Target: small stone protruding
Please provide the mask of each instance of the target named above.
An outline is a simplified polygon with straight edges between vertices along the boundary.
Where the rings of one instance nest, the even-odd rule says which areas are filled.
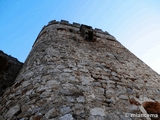
[[[69,22],[65,20],[61,20],[61,23],[64,24],[69,24]]]
[[[95,31],[102,32],[103,32],[102,29],[96,28],[95,27]]]
[[[80,27],[80,24],[75,22],[73,22],[73,26],[78,27]]]
[[[48,23],[49,25],[57,23],[57,21],[55,20],[53,20]]]
[[[107,35],[110,35],[107,31],[103,32]]]

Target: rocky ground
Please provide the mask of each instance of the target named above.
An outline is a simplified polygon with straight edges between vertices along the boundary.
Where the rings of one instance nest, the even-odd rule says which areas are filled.
[[[14,81],[20,70],[23,64],[24,63],[19,62],[17,59],[4,53],[4,52],[0,50],[0,96],[2,95],[6,88],[11,86],[14,82]]]

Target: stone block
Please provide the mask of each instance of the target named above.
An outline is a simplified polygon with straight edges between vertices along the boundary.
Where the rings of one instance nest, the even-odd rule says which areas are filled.
[[[104,109],[97,107],[94,108],[90,110],[90,114],[95,115],[105,116],[105,112]]]
[[[78,96],[80,97],[76,98],[78,102],[85,102],[85,100],[83,96]]]
[[[80,27],[80,24],[75,22],[73,22],[73,26],[76,27]]]
[[[71,114],[67,114],[59,118],[59,120],[73,120],[74,119]]]
[[[95,27],[95,31],[102,32],[103,32],[102,29],[96,28]]]
[[[56,110],[57,109],[53,108],[49,110],[45,115],[45,116],[48,120],[50,117],[56,116]]]
[[[54,24],[58,23],[57,22],[56,20],[53,20],[48,23],[49,25]]]
[[[61,23],[64,24],[69,24],[69,22],[65,20],[61,20]]]
[[[20,111],[20,107],[21,106],[17,105],[13,107],[9,109],[9,110],[5,115],[6,120],[7,119],[10,119],[16,114]]]
[[[1,115],[0,116],[0,120],[5,120]]]
[[[127,95],[120,95],[119,98],[123,100],[128,100],[129,99]]]
[[[103,32],[107,35],[110,35],[107,31]]]
[[[63,107],[65,108],[61,108],[60,113],[65,114],[71,112],[73,110],[69,107]]]

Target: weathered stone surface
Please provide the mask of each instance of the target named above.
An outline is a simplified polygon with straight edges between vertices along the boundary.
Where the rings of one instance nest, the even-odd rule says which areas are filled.
[[[119,115],[120,119],[121,120],[133,120],[129,117],[125,117],[125,115]]]
[[[80,97],[76,98],[78,102],[85,102],[85,100],[83,96],[78,96]]]
[[[135,118],[125,117],[125,113],[135,113],[139,114],[144,113],[152,109],[158,114],[160,114],[158,108],[160,97],[159,87],[160,85],[160,76],[151,69],[125,48],[112,36],[103,32],[97,32],[89,26],[81,31],[80,28],[69,23],[68,23],[54,21],[43,28],[36,40],[30,53],[24,65],[16,79],[15,84],[5,91],[4,95],[0,97],[0,112],[1,118],[29,120],[72,120],[130,120],[132,119],[137,120],[140,118]],[[156,109],[153,109],[150,105],[144,106],[142,104],[148,101],[153,101]],[[5,69],[5,64],[1,66]]]
[[[1,115],[0,116],[0,120],[5,120]]]
[[[12,117],[13,116],[19,112],[20,111],[20,107],[21,106],[17,105],[9,109],[9,111],[5,114],[4,118],[5,116],[5,119],[11,119]]]
[[[128,100],[129,99],[127,95],[120,95],[119,98],[124,100]]]
[[[91,109],[90,112],[92,115],[96,115],[105,116],[105,114],[104,109],[96,107],[96,108]]]
[[[119,120],[120,119],[117,114],[111,113],[106,115],[106,117],[107,115],[106,120]]]
[[[57,109],[53,108],[49,110],[45,115],[45,116],[48,120],[50,117],[55,117],[56,115],[56,110]]]
[[[137,112],[139,109],[139,107],[135,105],[131,105],[129,108],[130,112]]]
[[[102,116],[95,116],[91,115],[90,117],[89,115],[89,120],[105,120],[107,119]]]
[[[73,118],[71,114],[67,114],[59,118],[59,120],[73,120]]]
[[[60,113],[64,114],[68,113],[72,111],[70,107],[63,107],[62,109],[61,107]]]
[[[34,120],[42,120],[40,119],[44,116],[40,115],[36,115],[31,118]]]
[[[29,81],[24,81],[22,84],[22,86],[23,88],[28,86],[29,85]]]
[[[80,79],[81,82],[82,80],[82,85],[89,85],[91,81],[95,80],[94,79],[89,77],[81,76]]]

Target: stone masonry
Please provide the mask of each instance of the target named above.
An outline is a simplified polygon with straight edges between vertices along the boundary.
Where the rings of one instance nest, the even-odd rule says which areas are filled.
[[[29,55],[24,64],[18,76],[17,76],[15,84],[8,88],[0,98],[0,120],[141,120],[160,119],[160,76],[134,55],[116,40],[113,36],[108,33],[96,28],[94,29],[90,26],[76,23],[70,24],[68,21],[62,20],[60,22],[53,20],[43,27],[36,40]],[[151,117],[139,116],[141,117],[130,116],[134,114],[138,115],[143,114],[154,114],[155,116]]]

